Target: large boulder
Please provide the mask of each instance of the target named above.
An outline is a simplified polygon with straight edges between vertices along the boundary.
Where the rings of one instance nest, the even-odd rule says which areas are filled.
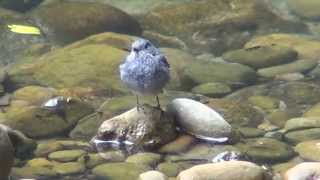
[[[113,33],[105,33],[96,35],[62,48],[54,50],[39,57],[30,56],[22,60],[24,62],[12,66],[8,71],[9,78],[8,82],[15,88],[22,87],[32,84],[40,84],[51,87],[58,87],[62,88],[67,87],[90,87],[99,90],[104,90],[104,92],[111,94],[128,91],[126,90],[120,81],[119,72],[119,66],[128,52],[124,50],[130,46],[134,38],[135,37]]]
[[[32,17],[43,30],[48,37],[55,41],[66,43],[73,42],[91,35],[104,32],[114,32],[128,34],[139,35],[142,31],[137,21],[135,21],[132,17],[118,9],[108,5],[99,3],[79,2],[58,2],[47,5],[41,6],[35,9],[31,14]]]

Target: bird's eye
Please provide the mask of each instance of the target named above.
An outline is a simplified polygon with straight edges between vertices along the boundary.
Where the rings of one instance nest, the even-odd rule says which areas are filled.
[[[144,48],[147,49],[149,46],[150,48],[150,43],[146,43]]]
[[[138,49],[137,48],[133,48],[133,51],[138,52]]]

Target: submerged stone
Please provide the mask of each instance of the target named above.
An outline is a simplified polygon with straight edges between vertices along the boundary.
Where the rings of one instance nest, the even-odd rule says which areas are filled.
[[[223,57],[226,61],[243,64],[255,68],[255,69],[268,67],[287,63],[291,62],[296,59],[298,53],[294,50],[285,46],[282,46],[272,45],[270,46],[257,46],[255,47],[230,51],[224,54]]]
[[[291,158],[295,155],[294,150],[288,145],[280,141],[274,139],[268,138],[256,138],[248,140],[243,144],[240,143],[237,145],[243,153],[247,154],[251,159],[257,162],[266,162],[270,163],[282,161],[285,161]]]
[[[95,167],[91,172],[99,178],[107,180],[128,180],[137,179],[141,173],[142,173],[151,169],[143,165],[134,163],[104,163],[106,164],[99,165]]]

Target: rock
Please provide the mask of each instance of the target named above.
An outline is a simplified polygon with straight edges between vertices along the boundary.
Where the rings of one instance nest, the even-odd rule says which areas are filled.
[[[284,127],[287,121],[287,120],[291,118],[290,115],[287,111],[280,110],[276,110],[268,114],[265,118],[265,120],[269,121],[270,123],[279,127],[282,128]]]
[[[78,87],[95,89],[96,91],[107,92],[108,95],[112,95],[121,93],[128,92],[121,82],[118,73],[120,64],[128,52],[124,51],[135,37],[108,32],[89,37],[85,39],[69,45],[62,48],[58,48],[49,52],[39,57],[29,56],[31,57],[23,57],[32,59],[32,62],[28,63],[21,63],[13,66],[8,70],[9,82],[13,88],[23,87],[32,84],[41,84],[46,86],[64,88]],[[23,58],[21,61],[26,62]],[[97,76],[97,74],[101,74],[101,76]]]
[[[46,157],[51,153],[57,151],[68,150],[79,149],[83,149],[87,151],[91,148],[90,144],[86,142],[80,141],[62,140],[57,140],[59,141],[53,140],[55,141],[45,141],[38,144],[37,148],[34,153],[36,157]]]
[[[186,150],[194,143],[195,139],[192,137],[188,135],[182,135],[178,137],[173,141],[168,143],[161,147],[158,151],[161,153],[172,153],[170,154],[174,153],[178,153],[182,152]]]
[[[25,101],[32,105],[36,105],[40,106],[41,105],[46,101],[51,98],[52,98],[56,95],[57,91],[55,89],[51,88],[44,87],[38,86],[27,86],[14,91],[12,98],[14,100],[20,100]]]
[[[305,162],[300,164],[299,164],[288,170],[285,174],[284,180],[307,180],[311,178],[316,179],[320,177],[320,163],[316,162]]]
[[[207,105],[221,114],[223,114],[224,119],[233,126],[236,127],[256,127],[260,124],[262,123],[263,118],[263,114],[258,110],[248,103],[238,102],[225,99],[210,99]]]
[[[245,138],[249,138],[262,137],[265,133],[266,132],[260,129],[247,127],[240,127],[239,130],[243,137]]]
[[[316,117],[320,115],[320,103],[318,103],[316,104],[311,107],[305,112],[304,111],[303,117]]]
[[[61,2],[43,6],[41,6],[33,10],[31,14],[32,18],[37,22],[38,26],[42,28],[45,34],[52,40],[64,43],[70,43],[87,37],[91,35],[106,32],[114,32],[126,34],[140,35],[142,31],[138,22],[133,19],[132,17],[118,9],[108,5],[99,3],[87,2],[77,3],[79,2]],[[54,17],[64,17],[62,18],[52,18]]]
[[[268,138],[254,138],[256,139],[251,139],[247,140],[245,144],[241,144],[241,143],[236,146],[242,151],[240,152],[246,153],[249,157],[250,158],[256,162],[274,162],[285,161],[293,157],[295,154],[292,148],[288,145],[280,141],[274,139]]]
[[[195,61],[195,57],[194,57],[186,51],[178,50],[180,49],[168,48],[160,48],[160,50],[166,57],[170,65],[170,81],[168,85],[166,85],[166,89],[177,90],[189,90],[187,82],[184,81],[183,77],[183,73],[185,69],[189,66],[189,64]]]
[[[83,156],[78,160],[85,163],[86,167],[91,169],[97,166],[98,165],[108,162],[123,162],[125,159],[125,155],[120,151],[109,151],[105,152],[100,152],[96,154],[88,154]]]
[[[320,18],[320,14],[318,10],[319,7],[320,9],[320,5],[319,1],[315,0],[307,0],[303,1],[295,0],[289,0],[288,3],[290,9],[295,13],[301,17],[304,18],[311,20],[319,20]]]
[[[125,141],[133,143],[133,149],[137,148],[141,148],[152,149],[156,147],[167,143],[173,140],[176,136],[176,132],[175,127],[173,123],[173,119],[171,115],[158,109],[145,104],[139,107],[139,111],[135,108],[128,111],[120,115],[108,120],[104,121],[100,127],[97,133],[97,139],[104,141],[120,141],[120,143]]]
[[[273,172],[274,174],[278,173],[279,174],[283,177],[286,171],[295,166],[299,164],[304,162],[301,158],[297,157],[298,158],[294,158],[288,162],[276,164],[272,166]]]
[[[54,166],[53,169],[55,171],[59,174],[63,176],[68,175],[84,173],[85,171],[85,167],[83,163],[75,162],[69,162],[67,163],[59,163]]]
[[[224,119],[220,114],[213,110],[209,107],[199,102],[190,99],[184,98],[177,98],[170,103],[167,108],[167,111],[174,115],[179,127],[183,130],[201,139],[223,142],[227,141],[231,135],[231,127]]]
[[[247,66],[239,64],[227,63],[205,62],[195,62],[190,64],[185,70],[184,75],[185,81],[189,81],[192,86],[201,84],[205,83],[216,82],[224,83],[231,86],[241,86],[251,84],[255,82],[257,77],[256,73],[254,70]]]
[[[302,115],[306,111],[310,105],[314,105],[320,101],[320,98],[316,94],[320,93],[320,87],[316,83],[300,82],[273,82],[268,83],[244,88],[225,97],[225,99],[232,100],[236,102],[241,103],[246,102],[250,96],[268,96],[279,99],[281,103],[279,107],[280,109],[284,110],[289,113],[290,117],[298,117]]]
[[[267,96],[251,96],[250,98],[249,96],[248,102],[255,106],[256,106],[268,112],[269,112],[278,108],[280,103],[279,99],[274,98]]]
[[[32,8],[33,8],[42,2],[44,0],[36,0],[28,1],[12,0],[1,0],[0,2],[0,6],[5,8],[13,10],[18,11],[24,12],[30,10]]]
[[[194,93],[199,94],[201,94],[205,96],[214,97],[221,97],[231,92],[232,91],[230,87],[228,85],[221,83],[204,83],[206,84],[201,84],[191,89],[193,90],[190,90]]]
[[[69,134],[70,137],[76,139],[82,139],[89,140],[94,136],[98,129],[101,124],[103,123],[104,119],[100,117],[101,116],[97,113],[93,113],[86,116],[79,120],[77,124]]]
[[[179,173],[180,172],[193,166],[193,164],[192,163],[184,162],[179,162],[175,163],[171,162],[163,162],[165,163],[161,163],[157,166],[157,170],[165,174],[166,176],[171,177],[176,177]]]
[[[309,129],[305,129],[292,131],[285,134],[285,140],[290,143],[295,144],[306,141],[319,139],[320,137],[320,128],[311,128]]]
[[[297,81],[301,80],[305,78],[305,75],[299,72],[295,72],[293,73],[289,73],[277,75],[275,76],[275,80],[286,81]],[[313,71],[312,69],[311,73]]]
[[[233,151],[235,152],[239,152],[239,148],[238,150],[235,146],[229,145],[217,145],[211,146],[210,144],[206,144],[202,143],[203,144],[197,144],[195,145],[187,151],[182,153],[180,153],[177,155],[167,155],[165,159],[168,162],[182,162],[186,161],[191,163],[208,162],[212,162],[213,157],[214,158],[218,155],[222,153],[227,151],[231,152]]]
[[[168,180],[168,177],[162,173],[158,171],[148,171],[146,172],[145,172],[139,175],[139,180],[152,180],[150,179],[155,180]]]
[[[287,64],[275,66],[267,68],[260,69],[257,71],[260,76],[268,78],[290,73],[303,73],[307,72],[312,69],[316,67],[317,63],[318,62],[314,60],[310,60],[306,59],[308,60],[298,60],[294,62]]]
[[[155,167],[160,161],[161,159],[161,155],[159,154],[153,153],[149,153],[145,152],[147,153],[139,153],[129,156],[126,160],[126,162],[131,163],[135,163],[140,164],[151,167]]]
[[[296,51],[290,48],[283,46],[279,46],[275,45],[273,46],[259,46],[245,49],[241,49],[227,52],[223,55],[223,59],[230,62],[243,64],[252,67],[256,69],[269,67],[272,66],[283,64],[291,62],[296,59],[297,55]]]
[[[299,155],[301,157],[305,160],[310,161],[320,161],[320,152],[319,148],[320,142],[319,140],[310,140],[312,141],[308,141],[302,142],[296,145],[295,150]]]
[[[291,48],[292,48],[298,52],[298,59],[308,59],[317,60],[318,58],[318,54],[320,47],[320,41],[314,40],[310,38],[293,34],[284,34],[278,33],[280,34],[270,34],[256,37],[251,40],[245,44],[245,48],[251,48],[259,46],[271,46],[269,45],[275,44],[281,46],[285,46]]]
[[[34,167],[43,167],[52,168],[54,166],[55,162],[52,162],[48,160],[45,158],[34,158],[36,159],[32,159],[27,162],[25,166]]]
[[[2,179],[7,180],[11,170],[11,168],[14,164],[14,156],[15,150],[10,138],[8,134],[8,131],[12,130],[11,129],[5,126],[1,125],[0,128],[0,140],[1,138],[0,145],[0,168],[0,178]]]
[[[83,150],[65,150],[63,151],[57,151],[49,154],[48,157],[49,159],[60,162],[68,162],[77,160],[77,159],[87,153]]]
[[[184,2],[188,2],[191,0],[174,0],[167,2],[169,1],[163,0],[151,0],[147,1],[141,0],[131,1],[129,2],[125,0],[104,0],[103,2],[107,3],[124,11],[130,14],[137,15],[135,16],[142,15],[143,15],[151,11],[152,11],[152,9],[159,6],[163,7],[164,6],[168,6],[174,4],[179,4]]]
[[[127,180],[138,179],[139,175],[144,172],[150,170],[148,167],[138,164],[134,163],[104,163],[106,164],[99,165],[95,167],[92,171],[92,173],[101,179],[116,180]],[[130,174],[130,176],[127,175]]]
[[[197,180],[215,179],[224,180],[262,180],[264,179],[264,175],[265,173],[263,169],[257,165],[250,162],[242,161],[226,161],[224,162],[217,163],[211,164],[207,164],[197,165],[180,173],[177,178],[177,180],[191,180],[194,178],[192,177],[197,177]]]
[[[309,117],[303,118],[303,117],[301,118],[293,118],[288,120],[285,125],[285,130],[289,131],[305,129],[314,128],[320,128],[320,118],[314,117]]]
[[[43,34],[39,35],[35,35],[27,34],[22,35],[18,33],[13,32],[9,29],[7,25],[14,24],[32,26],[36,27],[35,23],[26,16],[17,12],[6,9],[0,8],[0,19],[3,24],[0,28],[1,36],[1,43],[0,41],[1,52],[0,57],[1,61],[0,65],[2,66],[20,61],[20,57],[25,55],[27,53],[28,55],[28,50],[33,48],[35,46],[43,45],[47,45],[47,38]],[[3,3],[10,4],[13,2],[15,3],[24,4],[24,2],[19,0],[1,0],[0,5]],[[28,2],[37,2],[38,0],[33,1]]]
[[[3,123],[11,127],[19,130],[31,137],[40,137],[57,136],[62,133],[64,133],[74,126],[78,120],[88,114],[92,113],[93,110],[94,109],[87,104],[77,99],[73,99],[67,102],[62,106],[58,108],[60,109],[52,108],[52,109],[40,106],[32,106],[26,105],[21,107],[12,105],[6,113],[6,119]]]
[[[184,40],[191,51],[198,53],[204,51],[213,53],[219,55],[229,49],[237,49],[242,47],[242,45],[258,32],[274,32],[276,28],[280,29],[286,32],[294,30],[299,32],[307,28],[299,23],[291,22],[279,17],[268,9],[264,3],[250,0],[241,1],[241,2],[234,0],[227,2],[223,0],[204,0],[206,1],[180,3],[169,6],[160,6],[154,9],[144,16],[141,21],[142,25],[148,30],[158,32],[165,35],[177,36],[179,38]],[[273,19],[274,21],[267,21],[267,19]],[[172,19],[169,23],[168,19]]]
[[[58,173],[51,168],[45,167],[35,167],[25,166],[27,167],[22,167],[20,168],[16,167],[12,169],[12,176],[19,178],[27,178],[25,177],[32,178],[44,178],[42,177],[49,178],[57,178],[58,174]]]

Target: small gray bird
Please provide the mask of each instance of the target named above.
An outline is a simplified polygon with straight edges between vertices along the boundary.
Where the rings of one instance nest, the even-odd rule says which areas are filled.
[[[169,67],[170,67],[165,57],[149,40],[143,39],[137,39],[132,45],[130,54],[125,58],[124,63],[120,65],[120,75],[121,79],[126,86],[136,95],[137,101],[137,109],[139,109],[139,95],[152,95],[156,96],[157,104],[160,109],[160,105],[158,95],[162,90],[170,78]]]

